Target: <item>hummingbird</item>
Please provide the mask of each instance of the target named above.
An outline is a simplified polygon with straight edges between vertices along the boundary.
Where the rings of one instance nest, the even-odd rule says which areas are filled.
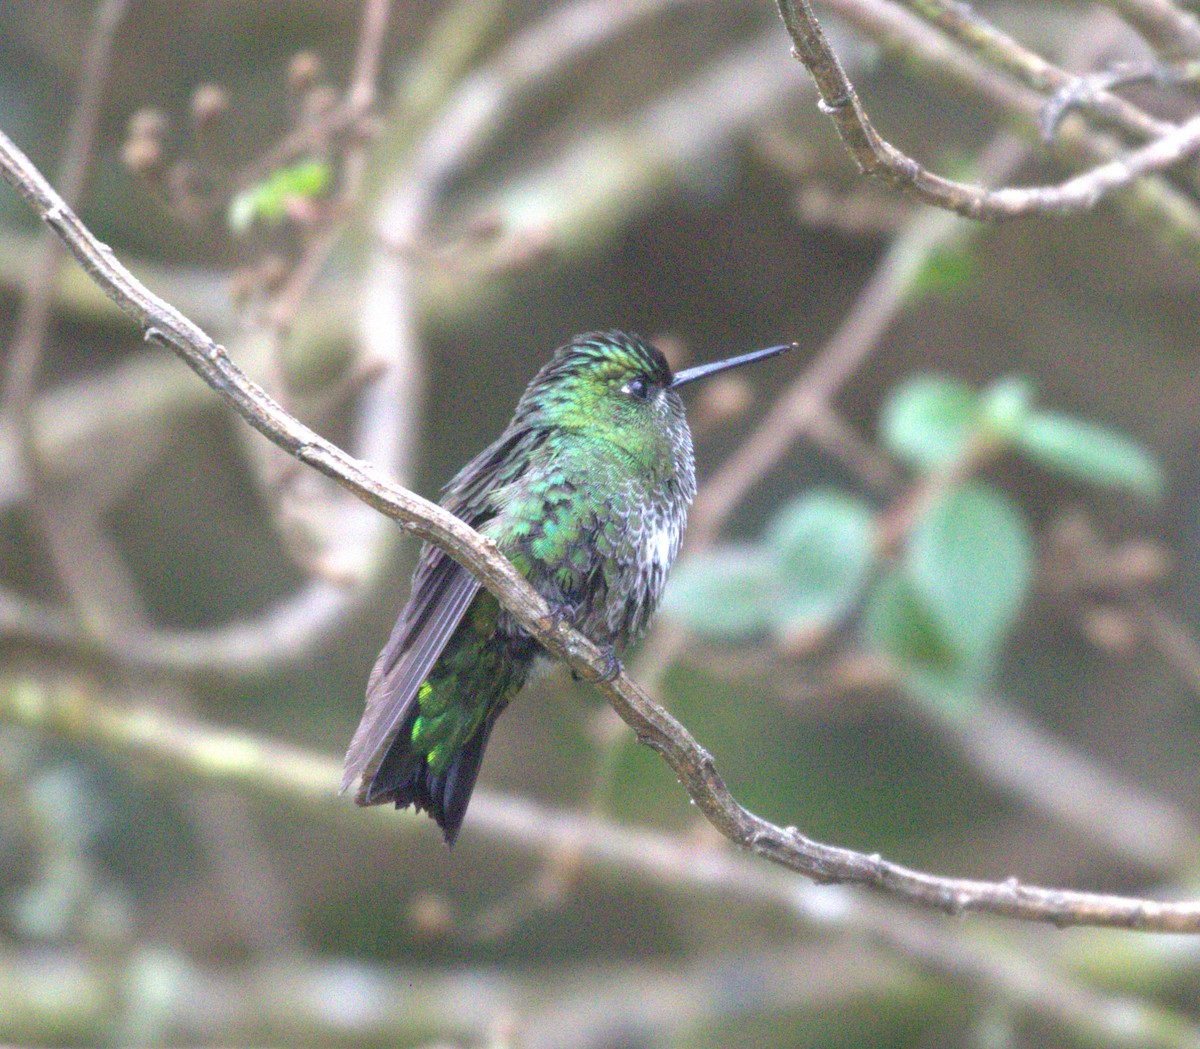
[[[679,549],[696,486],[692,440],[679,390],[690,382],[790,350],[794,344],[776,346],[674,373],[659,349],[634,334],[610,331],[580,334],[556,350],[526,388],[507,427],[496,440],[463,467],[445,487],[441,505],[490,539],[561,617],[607,652],[612,677],[619,673],[621,652],[645,633]],[[451,847],[459,834],[493,725],[545,652],[485,588],[442,550],[425,543],[414,572],[410,595],[368,679],[365,711],[346,754],[341,792],[358,783],[355,800],[360,806],[391,803],[429,813]]]

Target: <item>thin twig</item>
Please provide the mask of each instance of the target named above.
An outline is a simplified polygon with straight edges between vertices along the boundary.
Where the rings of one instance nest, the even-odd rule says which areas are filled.
[[[78,505],[65,506],[62,492],[46,483],[46,472],[37,455],[32,426],[32,405],[48,331],[55,288],[64,253],[62,242],[44,230],[34,251],[23,286],[5,380],[1,418],[11,430],[19,464],[21,488],[30,516],[36,521],[76,613],[91,621],[108,621],[110,609],[136,599],[96,521],[81,518]],[[84,50],[77,97],[69,118],[59,178],[67,201],[76,208],[83,196],[92,161],[94,142],[110,70],[115,40],[127,9],[127,0],[99,0],[94,9],[91,27]],[[91,569],[95,569],[96,587],[83,586]],[[98,541],[83,548],[76,543],[81,539]],[[106,591],[115,601],[105,601]]]
[[[889,0],[824,0],[827,6],[855,29],[906,56],[906,60],[929,67],[930,71],[948,78],[977,97],[998,107],[1009,119],[1033,132],[1039,128],[1046,104],[1045,99],[997,74],[927,23]],[[1146,235],[1194,259],[1200,256],[1200,212],[1191,196],[1160,175],[1148,175],[1131,184],[1126,191],[1112,199],[1127,221]],[[1057,133],[1057,152],[1079,165],[1110,161],[1120,155],[1120,143],[1104,133],[1085,131],[1081,123],[1069,122]],[[1094,52],[1094,18],[1083,20],[1072,51]],[[1071,64],[1086,67],[1089,61],[1081,54]]]
[[[139,617],[140,599],[100,525],[94,505],[85,506],[63,487],[48,483],[46,470],[37,455],[32,426],[32,405],[49,327],[54,291],[64,254],[62,242],[43,230],[24,284],[4,391],[4,419],[13,429],[25,483],[23,492],[28,512],[39,528],[73,611],[82,619],[93,624],[130,623]],[[66,200],[76,208],[84,195],[93,157],[94,143],[112,62],[115,40],[128,8],[128,0],[99,0],[93,11],[91,27],[84,51],[77,94],[68,125],[60,176]],[[116,499],[121,483],[131,481],[131,474],[114,471],[105,498]]]
[[[358,44],[346,100],[347,108],[361,116],[368,114],[375,101],[382,54],[390,14],[391,0],[365,0],[362,21],[358,37]]]
[[[83,267],[139,326],[147,340],[170,349],[225,398],[247,422],[292,455],[326,475],[421,538],[445,550],[474,575],[545,649],[596,684],[640,740],[663,756],[703,815],[724,835],[741,847],[820,882],[848,882],[882,889],[904,899],[953,914],[978,911],[1062,925],[1095,925],[1164,932],[1200,932],[1200,901],[1171,903],[1021,885],[1015,878],[1001,883],[938,877],[868,855],[814,841],[793,828],[780,828],[739,805],[718,773],[712,758],[680,723],[651,700],[625,673],[606,683],[607,657],[595,644],[571,628],[496,549],[495,544],[440,507],[391,483],[290,416],[231,362],[223,349],[172,307],[143,286],[100,244],[22,153],[0,133],[0,167],[5,178],[64,241]]]
[[[1142,36],[1154,49],[1169,59],[1200,56],[1200,22],[1194,14],[1185,10],[1168,0],[1106,0],[1110,7]]]
[[[1012,188],[990,191],[978,185],[959,182],[934,174],[882,137],[875,128],[818,23],[809,0],[778,0],[779,9],[794,45],[795,56],[806,66],[818,86],[821,110],[831,117],[845,146],[861,172],[912,193],[925,202],[973,219],[1004,219],[1047,213],[1060,214],[1091,209],[1105,196],[1147,174],[1168,168],[1200,151],[1200,117],[1168,131],[1149,144],[1057,186]]]
[[[981,198],[981,211],[972,217],[1013,217],[1040,213],[1061,215],[1091,209],[1110,193],[1127,186],[1142,176],[1172,167],[1194,156],[1200,149],[1200,117],[1194,117],[1144,146],[1055,186],[1043,187],[1004,188],[985,193]]]
[[[802,376],[780,396],[754,432],[703,487],[697,499],[687,539],[688,550],[699,550],[711,543],[748,490],[778,462],[797,439],[876,349],[908,297],[914,279],[932,253],[974,229],[945,212],[935,211],[919,215],[904,232],[895,238],[843,321]],[[984,150],[978,166],[986,175],[998,177],[1013,169],[1026,155],[1026,148],[1010,135],[1000,135]]]
[[[367,160],[366,135],[360,126],[368,117],[376,97],[378,70],[392,0],[365,0],[358,47],[349,85],[341,107],[340,126],[352,135],[342,158],[340,189],[335,199],[328,202],[328,217],[322,229],[316,231],[282,289],[274,295],[268,314],[268,326],[277,333],[289,325],[308,294],[311,285],[339,239],[362,189]]]
[[[1039,93],[1061,92],[1080,82],[1079,78],[1056,65],[988,22],[972,7],[957,0],[907,0],[908,5],[925,19]],[[1170,123],[1156,118],[1134,104],[1108,90],[1095,89],[1089,92],[1087,108],[1126,132],[1144,139],[1160,136],[1173,128]]]
[[[76,103],[71,113],[58,180],[63,197],[72,207],[78,207],[86,182],[93,153],[93,144],[108,78],[116,35],[128,6],[128,0],[99,0],[94,10],[92,24],[84,54]],[[47,232],[41,239],[29,267],[5,379],[2,414],[21,431],[27,430],[29,407],[35,386],[58,268],[63,254],[62,243]]]
[[[261,180],[273,171],[325,141],[332,135],[354,130],[368,115],[375,102],[378,79],[392,0],[364,0],[363,14],[349,86],[340,103],[319,119],[307,122],[275,144],[262,156],[239,173],[236,181],[239,188],[250,186]]]

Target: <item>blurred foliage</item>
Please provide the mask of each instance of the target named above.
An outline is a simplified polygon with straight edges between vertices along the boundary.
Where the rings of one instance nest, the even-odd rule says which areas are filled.
[[[861,594],[873,561],[874,515],[870,507],[853,497],[817,488],[786,504],[769,523],[761,544],[721,547],[686,560],[674,574],[662,614],[675,618],[702,637],[743,639],[772,628],[781,634],[795,630],[825,631],[851,609]]]
[[[1160,497],[1165,483],[1152,454],[1129,438],[1078,418],[1034,409],[1029,381],[1004,377],[978,394],[966,384],[938,375],[920,373],[889,394],[881,410],[880,440],[890,451],[918,471],[911,490],[895,503],[904,528],[899,539],[883,535],[896,526],[853,495],[817,489],[794,498],[769,521],[760,544],[718,547],[686,561],[675,575],[663,610],[697,634],[714,639],[738,639],[772,631],[779,637],[825,637],[862,604],[862,618],[867,646],[888,657],[912,693],[954,711],[989,683],[998,657],[1025,604],[1036,564],[1031,524],[1009,496],[970,475],[1006,450],[1017,450],[1046,470],[1147,498]]]
[[[234,196],[228,208],[228,223],[234,233],[245,234],[256,221],[273,226],[279,226],[293,209],[320,199],[328,192],[331,176],[329,164],[316,160],[304,160],[273,172],[260,183]]]
[[[528,689],[496,725],[477,802],[452,853],[423,816],[358,809],[336,796],[337,758],[360,714],[363,679],[403,597],[412,544],[400,551],[260,447],[194,379],[144,346],[68,272],[56,292],[26,447],[0,431],[0,587],[6,723],[0,730],[0,1040],[30,1045],[881,1046],[1193,1045],[1200,950],[1191,940],[942,921],[834,886],[812,886],[726,850],[655,755],[631,740],[589,690],[556,670]],[[936,871],[1162,896],[1195,894],[1200,761],[1195,309],[1196,265],[1113,205],[1080,218],[970,225],[918,258],[874,349],[825,406],[839,426],[811,428],[734,510],[723,543],[681,560],[667,594],[670,615],[689,626],[685,645],[660,628],[630,660],[712,753],[740,800],[780,824]],[[839,330],[885,255],[923,215],[857,177],[814,98],[770,3],[393,3],[361,197],[348,216],[328,207],[346,169],[316,153],[255,167],[306,118],[293,56],[321,50],[321,90],[344,89],[359,41],[359,3],[133,3],[119,32],[82,214],[101,237],[318,429],[366,457],[372,432],[403,448],[392,468],[428,495],[498,432],[548,351],[578,330],[626,326],[704,360],[795,337],[806,347],[692,410],[702,487]],[[837,28],[837,47],[879,127],[917,157],[974,156],[1010,114],[889,38],[882,48],[849,20]],[[0,127],[53,175],[87,38],[90,4],[18,0],[0,7]],[[1104,12],[1024,3],[977,6],[1076,69],[1140,48],[1136,33]],[[3,194],[0,329],[9,346],[34,249],[33,222],[12,193]],[[273,347],[260,329],[313,229],[348,220]],[[415,361],[381,360],[367,332],[389,324],[416,337]],[[1147,85],[1160,119],[1185,120],[1195,101],[1185,86]],[[1071,155],[1034,150],[1013,181],[1053,181]],[[121,161],[135,113],[160,111],[136,169]],[[418,204],[430,210],[419,237],[390,241],[374,232]],[[421,203],[403,190],[465,143],[469,148]],[[358,576],[319,556],[340,541],[372,565]],[[55,731],[25,729],[50,696],[63,704]],[[222,84],[223,113],[196,112],[198,85]],[[194,748],[191,763],[159,757],[138,736]],[[44,468],[36,495],[21,461],[31,446]],[[374,382],[398,375],[381,408]],[[255,749],[273,738],[307,750]]]

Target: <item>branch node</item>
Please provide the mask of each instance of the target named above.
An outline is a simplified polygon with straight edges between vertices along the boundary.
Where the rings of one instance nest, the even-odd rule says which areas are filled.
[[[166,333],[161,329],[154,325],[150,325],[145,328],[143,336],[144,341],[165,349],[171,349],[171,343]]]
[[[57,205],[53,205],[46,210],[43,217],[45,223],[57,231],[61,231],[66,226],[66,216],[63,207]]]
[[[960,889],[953,889],[944,896],[943,904],[945,912],[952,917],[964,917],[971,903],[971,895],[965,891]]]
[[[853,95],[848,93],[831,99],[826,99],[819,96],[817,104],[820,111],[827,116],[835,116],[840,112],[853,104]]]

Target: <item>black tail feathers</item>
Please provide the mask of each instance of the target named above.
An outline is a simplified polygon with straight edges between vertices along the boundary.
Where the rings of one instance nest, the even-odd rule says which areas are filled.
[[[413,805],[416,811],[429,813],[442,831],[447,845],[453,846],[461,828],[478,775],[494,719],[488,717],[466,744],[439,773],[431,769],[425,755],[415,752],[411,746],[412,725],[403,724],[373,775],[364,782],[358,798],[360,804],[369,805],[393,802],[398,809]]]

